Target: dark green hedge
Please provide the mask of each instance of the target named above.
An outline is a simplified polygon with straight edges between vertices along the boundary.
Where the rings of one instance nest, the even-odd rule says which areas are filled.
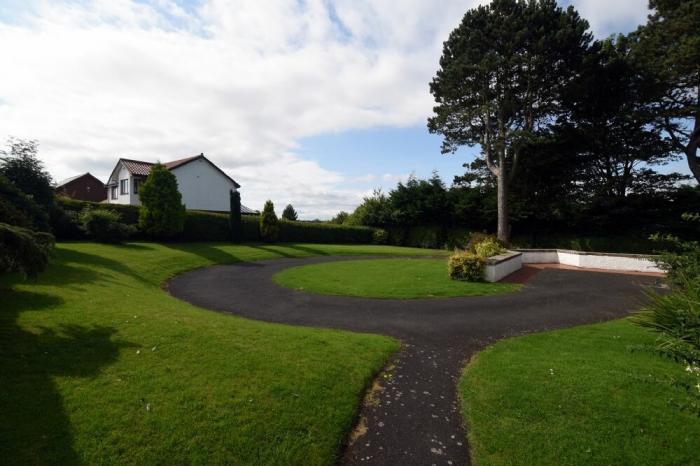
[[[288,221],[280,220],[280,229],[279,240],[285,242],[337,243],[360,243],[369,244],[373,242],[373,238],[374,228],[331,224],[327,223],[311,222]]]
[[[185,219],[184,228],[179,240],[196,242],[199,241],[207,241],[224,242],[230,240],[230,234],[229,219],[229,215],[195,211],[187,211]]]
[[[120,214],[120,218],[121,222],[131,225],[138,224],[139,206],[116,204],[98,203],[86,201],[82,201],[65,198],[58,198],[57,201],[58,205],[65,211],[80,212],[84,207],[89,206],[98,209],[106,209],[115,211]]]
[[[315,222],[300,222],[280,221],[279,242],[343,243],[362,243],[369,244],[373,242],[374,228],[339,225]],[[98,209],[107,209],[116,211],[121,214],[121,222],[131,225],[137,225],[139,208],[135,206],[127,205],[95,203],[62,198],[57,201],[66,214],[54,222],[53,229],[58,239],[84,239],[84,235],[77,225],[77,215],[84,207],[89,206]],[[225,214],[197,211],[187,211],[183,233],[175,240],[186,241],[206,241],[225,242],[230,240],[229,216]],[[241,240],[245,242],[254,242],[261,241],[259,216],[244,215],[241,220],[242,230]]]

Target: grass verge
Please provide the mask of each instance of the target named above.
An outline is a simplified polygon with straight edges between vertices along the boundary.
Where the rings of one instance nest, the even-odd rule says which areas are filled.
[[[638,349],[653,342],[655,337],[625,319],[606,323],[515,338],[496,343],[478,354],[465,371],[460,384],[464,415],[467,421],[472,456],[476,465],[589,464],[697,464],[700,447],[700,398],[695,378],[685,372],[682,365]]]
[[[323,254],[436,254],[432,251],[379,246],[158,244],[144,243],[111,246],[88,243],[59,243],[53,265],[34,283],[3,277],[0,283],[0,454],[4,464],[332,464],[352,421],[366,384],[399,344],[387,337],[268,324],[203,310],[173,298],[161,289],[163,282],[176,273],[208,264]]]
[[[520,289],[521,285],[506,283],[466,282],[452,280],[448,277],[446,259],[422,258],[401,258],[395,259],[341,261],[288,268],[274,275],[273,280],[282,286],[312,293],[334,295],[395,299],[407,299],[487,295],[511,292]]]

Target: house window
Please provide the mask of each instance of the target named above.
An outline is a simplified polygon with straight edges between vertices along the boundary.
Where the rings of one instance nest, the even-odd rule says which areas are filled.
[[[113,199],[117,199],[117,187],[116,185],[111,187],[111,198]]]
[[[133,192],[134,194],[138,194],[138,192],[139,184],[140,184],[138,179],[134,178],[133,183]]]
[[[121,195],[128,194],[128,184],[129,180],[127,179],[123,179],[125,180],[120,180],[120,193]]]

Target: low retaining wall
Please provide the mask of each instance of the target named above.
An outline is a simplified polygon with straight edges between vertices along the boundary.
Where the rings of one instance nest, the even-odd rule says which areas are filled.
[[[591,252],[557,249],[518,249],[523,253],[523,264],[534,263],[557,263],[577,267],[593,269],[615,270],[637,272],[646,272],[661,273],[663,272],[653,260],[653,256],[646,255]]]
[[[490,282],[499,281],[514,272],[522,268],[522,264],[559,264],[589,269],[614,270],[630,272],[641,272],[664,273],[653,260],[653,256],[643,255],[591,252],[557,249],[517,249],[488,259],[485,268],[485,279]]]
[[[516,251],[508,251],[507,253],[491,257],[487,259],[484,273],[486,281],[493,282],[499,281],[503,278],[522,268],[523,260],[523,253]]]

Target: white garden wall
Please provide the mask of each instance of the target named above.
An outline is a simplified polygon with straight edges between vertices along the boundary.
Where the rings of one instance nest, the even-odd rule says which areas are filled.
[[[484,274],[487,281],[492,282],[500,281],[503,278],[522,268],[523,260],[522,253],[514,251],[509,251],[506,253],[488,258],[485,268]]]
[[[523,264],[559,264],[589,269],[615,270],[629,272],[641,272],[664,273],[652,259],[652,256],[628,254],[605,253],[555,249],[519,249],[500,256],[495,256],[487,260],[485,271],[485,279],[490,282],[498,281],[521,268]]]

